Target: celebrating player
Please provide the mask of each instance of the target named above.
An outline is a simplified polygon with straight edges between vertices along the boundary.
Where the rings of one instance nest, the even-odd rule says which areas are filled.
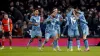
[[[50,37],[53,37],[54,41],[56,41],[58,39],[56,38],[57,32],[55,28],[56,23],[55,14],[56,13],[51,13],[53,14],[49,15],[47,19],[46,19],[44,23],[46,24],[45,35],[45,39],[43,43],[42,42],[42,47],[47,43]],[[54,46],[53,45],[53,50],[56,51],[56,49],[55,49],[57,45],[57,43],[53,42]]]
[[[79,39],[77,39],[79,36],[78,26],[77,22],[77,18],[74,14],[74,9],[70,9],[72,10],[67,14],[66,20],[67,18],[68,31],[68,38],[69,36],[68,41],[68,51],[73,51],[72,43],[73,44],[72,42],[73,40],[73,37],[76,37],[77,40],[78,50],[80,50],[80,44]]]
[[[57,40],[53,42],[57,43],[57,47],[58,51],[61,51],[60,46],[59,48],[58,40],[60,37],[60,25],[63,18],[59,13],[58,15],[58,9],[56,8],[54,8],[53,11],[55,13],[55,17],[57,22],[56,23],[55,28],[57,32],[57,36],[56,34]]]
[[[32,31],[30,32],[31,36],[31,38],[28,43],[27,45],[27,49],[28,47],[32,41],[33,41],[34,37],[38,37],[39,45],[39,49],[41,52],[41,47],[40,49],[42,42],[41,38],[42,36],[40,25],[40,20],[39,11],[37,10],[34,11],[34,16],[31,17],[30,20],[29,24],[33,25],[32,26]]]
[[[85,18],[84,14],[85,13],[81,11],[77,11],[80,13],[79,18],[80,27],[82,32],[82,36],[84,41],[85,47],[86,48],[85,51],[89,51],[89,47],[87,37],[88,34],[89,36],[89,29],[87,24],[88,24]]]

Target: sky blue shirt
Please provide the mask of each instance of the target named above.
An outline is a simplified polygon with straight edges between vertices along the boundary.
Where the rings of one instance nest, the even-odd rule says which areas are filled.
[[[69,22],[68,27],[68,28],[73,29],[78,29],[78,25],[77,22],[78,22],[73,15],[69,18],[68,18],[67,22]]]
[[[79,13],[80,13],[79,19],[80,23],[81,28],[82,27],[86,27],[88,23],[85,18],[84,14],[85,13],[80,11]]]
[[[49,32],[51,31],[55,31],[56,19],[57,18],[52,18],[52,16],[48,16],[48,17],[45,22],[46,24],[46,29],[45,30]]]
[[[34,23],[38,23],[38,25],[37,26],[33,25],[32,26],[32,30],[34,30],[39,31],[40,29],[40,16],[32,16],[30,19],[30,20],[34,25]]]
[[[55,27],[56,29],[60,29],[60,25],[61,23],[60,19],[64,19],[63,18],[60,14],[57,14],[55,18],[56,18],[56,23]]]

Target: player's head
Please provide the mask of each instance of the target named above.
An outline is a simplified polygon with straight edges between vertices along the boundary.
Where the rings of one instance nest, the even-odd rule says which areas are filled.
[[[8,14],[5,13],[4,16],[5,19],[8,19]]]
[[[13,11],[14,9],[14,7],[11,7],[10,10]]]
[[[80,14],[80,13],[76,11],[75,13],[78,18]]]
[[[53,8],[53,12],[54,12],[58,13],[58,9],[57,8]]]
[[[34,11],[34,15],[38,15],[39,14],[39,10],[37,9],[35,10]]]

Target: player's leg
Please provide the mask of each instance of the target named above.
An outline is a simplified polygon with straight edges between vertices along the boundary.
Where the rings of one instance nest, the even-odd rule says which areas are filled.
[[[88,33],[89,35],[89,31],[88,27],[84,29],[83,32],[83,38],[85,47],[85,51],[89,51],[89,47],[87,37]]]
[[[76,30],[75,33],[77,46],[78,51],[81,51],[80,44],[79,32],[80,31]]]
[[[61,51],[59,46],[58,43],[59,35],[58,37],[58,33],[59,32],[55,31],[51,33],[53,35],[51,35],[53,38],[54,39],[53,44],[53,51],[56,51],[57,45],[59,49],[57,50],[60,51]]]
[[[38,42],[38,47],[41,47],[42,43],[42,39],[41,36],[38,36],[38,40],[39,44]]]
[[[81,51],[80,42],[80,38],[78,37],[76,37],[77,49],[79,51]]]
[[[70,29],[68,29],[68,37],[69,35],[68,42],[68,51],[73,51],[73,43],[74,31]]]
[[[53,31],[51,34],[51,37],[54,39],[53,44],[53,51],[58,51],[56,50],[57,44],[57,37],[58,39],[57,31]]]
[[[37,34],[36,36],[38,37],[38,46],[40,51],[42,51],[41,47],[42,43],[42,35],[41,31],[37,31],[36,35]]]
[[[32,42],[33,42],[34,38],[32,38],[28,41],[27,46],[27,50],[29,46]]]
[[[89,51],[89,47],[87,38],[86,37],[88,36],[84,35],[83,38],[85,47],[85,51]]]
[[[39,41],[38,46],[39,47],[41,47],[42,43],[42,35],[41,31],[36,31],[36,35],[38,38],[38,43]]]
[[[58,40],[60,39],[60,29],[58,29],[58,31],[57,38],[58,36],[57,41],[57,47],[58,51],[62,51],[61,50],[59,46]]]
[[[2,39],[2,45],[1,49],[4,49],[4,46],[5,38],[3,34]]]
[[[9,41],[10,49],[12,49],[12,35],[11,34],[13,33],[9,32],[8,33]]]
[[[4,49],[4,46],[5,38],[7,34],[6,32],[1,33],[3,34],[2,37],[2,45],[1,49]]]
[[[69,38],[68,36],[67,43],[67,47],[69,50]]]
[[[60,39],[60,34],[58,34],[57,37],[58,37],[56,42],[57,44],[57,50],[60,51],[61,51],[60,47],[59,46],[58,40]]]
[[[30,35],[31,33],[31,38],[28,42],[27,47],[28,49],[29,45],[33,42],[35,36],[35,32],[34,31],[31,31]]]
[[[41,52],[42,51],[42,47],[41,49],[42,44],[42,40],[41,36],[38,36],[38,48]]]
[[[44,45],[48,42],[51,35],[50,33],[45,33],[45,39],[43,43],[42,44],[41,48],[45,46]]]
[[[58,51],[56,50],[57,44],[57,40],[56,36],[52,36],[54,40],[53,43],[53,51]]]
[[[54,40],[52,44],[53,44],[54,47],[54,44],[56,48],[57,46],[57,50],[60,51],[62,50],[60,49],[58,41],[60,37],[60,32],[59,34],[58,30],[56,36],[57,40]]]
[[[67,51],[73,51],[73,37],[69,37],[69,46]]]

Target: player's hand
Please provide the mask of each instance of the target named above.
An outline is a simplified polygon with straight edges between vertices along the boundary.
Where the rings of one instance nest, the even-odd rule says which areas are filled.
[[[10,35],[12,35],[12,32],[9,32]]]
[[[2,30],[2,33],[4,33],[4,30]]]
[[[78,17],[74,18],[77,20],[80,18]]]
[[[52,21],[52,19],[49,19],[49,21]]]
[[[65,21],[62,19],[60,19],[60,21]]]
[[[38,26],[38,23],[34,23],[35,26]]]
[[[16,32],[17,32],[17,30],[13,30]]]

